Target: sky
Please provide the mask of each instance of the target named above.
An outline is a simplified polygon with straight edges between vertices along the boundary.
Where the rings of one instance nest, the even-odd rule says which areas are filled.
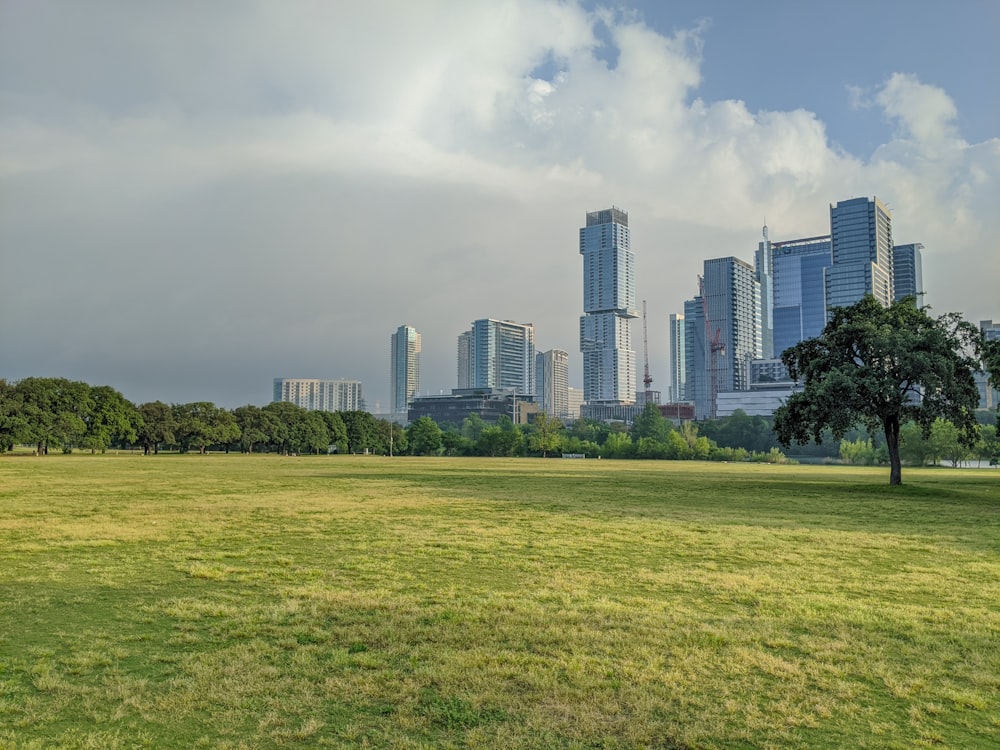
[[[62,377],[115,387],[135,403],[209,401],[228,407],[269,402],[274,377],[361,379],[369,409],[388,408],[390,334],[406,323],[422,333],[421,394],[447,393],[456,386],[456,339],[475,319],[489,317],[534,323],[537,348],[569,351],[571,385],[582,385],[578,332],[583,299],[578,233],[587,212],[615,205],[629,212],[639,300],[646,301],[652,388],[668,392],[668,316],[694,295],[704,259],[734,255],[751,262],[765,219],[773,242],[828,233],[831,202],[875,195],[892,209],[894,241],[924,243],[924,286],[932,314],[957,311],[973,322],[1000,318],[1000,51],[1000,4],[994,0],[841,0],[837,3],[688,1],[603,4],[539,0],[192,2],[152,3],[0,0],[0,378]],[[641,320],[632,327],[640,382],[643,365]]]

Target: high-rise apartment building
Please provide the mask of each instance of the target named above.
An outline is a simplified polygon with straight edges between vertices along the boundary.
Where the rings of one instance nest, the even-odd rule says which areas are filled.
[[[472,387],[473,377],[473,332],[470,330],[462,333],[458,336],[457,343],[457,389],[467,389]]]
[[[863,197],[838,202],[830,207],[832,264],[825,272],[825,292],[827,309],[853,305],[869,293],[886,307],[894,300],[893,277],[893,244],[890,210],[876,198],[870,199]]]
[[[779,358],[786,349],[804,340],[820,335],[827,322],[824,279],[826,271],[831,265],[831,239],[829,235],[772,243],[770,249],[772,277],[772,291],[773,355],[762,359]]]
[[[636,310],[634,255],[630,248],[630,237],[627,211],[613,208],[586,213],[586,224],[579,232],[579,251],[583,258],[583,315],[580,320],[580,346],[583,358],[584,396],[586,404],[616,404],[633,402],[636,389],[635,353],[631,347],[630,320],[638,316]]]
[[[748,390],[750,383],[749,370],[751,361],[761,355],[760,298],[760,284],[754,267],[735,257],[705,260],[699,297],[685,302],[685,344],[687,400],[694,401],[696,419],[714,418],[716,414],[716,395],[720,392]]]
[[[687,400],[685,384],[686,378],[685,359],[685,314],[669,314],[669,354],[670,382],[669,401],[675,403]]]
[[[401,325],[391,337],[390,355],[391,411],[395,414],[406,414],[409,404],[419,391],[420,383],[420,369],[421,335],[411,326]]]
[[[912,244],[896,245],[893,249],[893,269],[894,299],[899,300],[909,296],[915,297],[918,309],[924,306],[924,293],[922,275],[922,251],[924,247],[922,243],[910,243]]]
[[[541,410],[550,416],[560,419],[568,419],[570,415],[569,404],[569,372],[568,353],[558,349],[554,349],[536,354],[536,398]]]
[[[309,410],[330,411],[358,411],[365,409],[361,382],[352,380],[335,380],[280,378],[274,378],[272,402],[290,402]]]
[[[459,388],[482,388],[509,389],[520,395],[535,395],[535,350],[533,325],[493,319],[480,319],[473,322],[472,328],[458,337]]]

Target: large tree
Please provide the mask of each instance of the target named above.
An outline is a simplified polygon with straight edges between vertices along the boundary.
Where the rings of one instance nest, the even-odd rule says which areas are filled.
[[[436,455],[442,445],[442,432],[439,426],[428,416],[422,416],[412,422],[406,430],[410,449],[413,455]]]
[[[161,444],[172,444],[175,440],[174,431],[176,427],[174,419],[174,413],[170,406],[160,401],[141,404],[138,408],[139,418],[137,428],[137,437],[144,450],[144,454],[158,454]]]
[[[120,441],[134,444],[138,435],[137,429],[140,418],[136,407],[119,392],[110,386],[90,387],[91,409],[82,417],[87,429],[80,440],[81,447],[88,448],[93,452],[99,451],[104,452],[114,443]]]
[[[62,446],[68,449],[85,434],[87,426],[84,420],[94,407],[88,383],[58,378],[43,378],[29,377],[18,382],[15,387],[17,408],[20,412],[21,426],[20,439],[33,442],[39,455],[47,454],[50,446]]]
[[[980,335],[976,328],[954,313],[931,319],[925,309],[918,309],[912,297],[884,307],[870,295],[850,307],[834,308],[832,317],[820,336],[802,342],[786,350],[781,357],[793,379],[803,383],[803,390],[793,394],[775,414],[775,431],[782,445],[823,440],[823,428],[829,428],[838,440],[857,422],[884,433],[889,454],[891,486],[901,484],[899,441],[901,426],[911,419],[928,435],[936,418],[947,419],[955,425],[964,444],[974,445],[979,431],[974,412],[979,400],[973,374],[978,367]]]

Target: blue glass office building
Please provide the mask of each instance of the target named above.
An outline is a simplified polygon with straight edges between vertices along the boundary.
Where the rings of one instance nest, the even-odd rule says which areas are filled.
[[[825,271],[825,291],[827,308],[850,306],[861,300],[866,294],[871,294],[886,307],[894,300],[893,277],[893,248],[891,215],[887,207],[875,197],[845,200],[830,206],[832,265]]]
[[[914,296],[918,307],[924,307],[924,293],[922,275],[922,254],[923,244],[919,243],[904,244],[893,247],[893,263],[894,297],[899,300],[907,296]]]
[[[804,340],[818,336],[826,325],[825,273],[832,263],[830,235],[775,243],[771,244],[773,308],[772,312],[774,357],[780,357],[784,350]]]
[[[636,385],[635,354],[631,346],[629,319],[636,317],[635,276],[634,255],[630,248],[630,237],[627,211],[613,208],[586,213],[586,226],[579,230],[579,251],[583,258],[583,315],[580,320],[580,346],[583,357],[584,399],[587,404],[608,404],[629,403],[635,401]]]

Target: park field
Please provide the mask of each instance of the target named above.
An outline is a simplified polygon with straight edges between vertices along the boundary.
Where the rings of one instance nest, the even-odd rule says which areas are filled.
[[[76,455],[0,457],[0,749],[40,748],[604,748],[995,748],[1000,746],[1000,471],[903,468],[903,487],[889,488],[887,469],[581,460],[345,457]]]

